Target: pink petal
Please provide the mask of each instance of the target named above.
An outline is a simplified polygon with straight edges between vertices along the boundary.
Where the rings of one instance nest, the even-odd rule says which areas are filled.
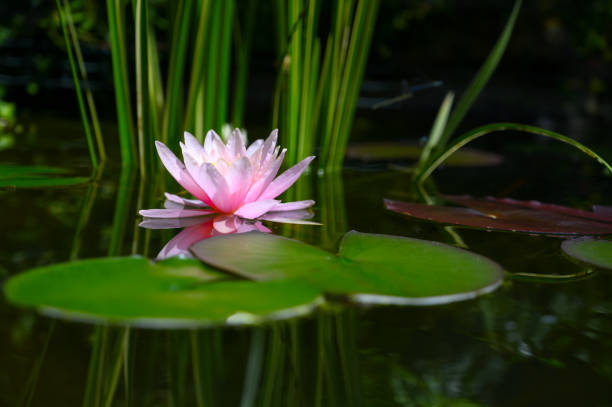
[[[231,194],[237,194],[241,196],[235,198],[238,199],[243,200],[250,185],[251,185],[253,176],[251,164],[248,158],[243,156],[234,162],[225,177]]]
[[[188,250],[192,245],[211,236],[212,227],[211,224],[213,222],[207,221],[184,229],[173,238],[165,245],[157,256],[157,260],[163,259],[179,255],[184,255],[190,257],[192,257]]]
[[[212,200],[213,206],[217,208],[222,212],[227,213],[231,212],[234,208],[231,207],[229,188],[225,179],[219,171],[211,163],[207,163],[200,167],[199,177],[202,187],[208,192]]]
[[[322,225],[321,223],[307,220],[314,216],[310,211],[304,210],[297,210],[293,211],[280,212],[271,211],[263,215],[258,219],[262,220],[280,223],[296,224],[307,225]]]
[[[292,185],[293,185],[315,157],[313,156],[309,156],[297,164],[287,170],[271,182],[265,190],[261,194],[258,199],[270,199],[275,198],[286,190]]]
[[[276,144],[278,137],[278,129],[274,129],[264,143],[262,150],[262,154],[260,160],[260,167],[267,165],[268,161],[272,157]]]
[[[294,211],[308,208],[316,203],[314,200],[305,200],[301,201],[297,201],[285,203],[279,203],[270,210],[276,212],[285,211]]]
[[[246,155],[250,158],[255,154],[257,150],[261,148],[264,143],[265,142],[261,139],[257,139],[250,145],[246,151]]]
[[[200,207],[208,207],[208,205],[199,200],[195,199],[189,199],[183,198],[177,195],[169,193],[166,192],[165,195],[166,199],[171,202],[185,206]]]
[[[231,215],[229,216],[222,216],[216,217],[213,223],[213,228],[220,234],[230,234],[235,232],[238,230],[237,223],[240,224],[241,219],[235,216]]]
[[[194,196],[204,202],[209,203],[210,199],[206,193],[193,179],[186,169],[184,164],[162,143],[157,140],[155,143],[158,154],[163,164],[172,176],[176,179],[179,184]]]
[[[268,186],[272,181],[277,174],[279,170],[286,153],[286,149],[283,149],[280,156],[277,158],[267,170],[267,172],[260,177],[251,187],[246,196],[244,200],[246,202],[251,202],[255,201],[259,198],[261,194]]]
[[[243,156],[246,154],[246,150],[242,136],[239,129],[235,129],[229,139],[227,144],[227,148],[231,157],[235,159],[235,158]]]
[[[220,158],[222,158],[228,161],[231,161],[225,145],[222,140],[217,133],[213,130],[209,130],[207,133],[204,144],[205,153],[207,157],[207,161],[215,161]]]
[[[139,213],[141,216],[153,218],[172,218],[189,217],[209,215],[216,212],[211,210],[189,209],[149,209],[147,210],[140,210]]]
[[[240,209],[234,212],[234,214],[243,218],[250,219],[254,219],[268,212],[272,208],[279,203],[279,201],[270,199],[271,200],[261,200],[243,205]]]
[[[189,150],[191,150],[192,154],[201,155],[205,154],[204,153],[204,148],[200,142],[190,133],[186,131],[185,130],[184,135],[185,144]]]
[[[211,219],[213,217],[210,216],[206,217],[198,217],[176,218],[145,218],[138,226],[149,229],[168,229],[183,228],[199,224],[208,220],[206,219]]]

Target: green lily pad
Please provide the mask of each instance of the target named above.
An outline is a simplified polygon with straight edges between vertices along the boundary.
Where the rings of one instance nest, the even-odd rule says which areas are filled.
[[[16,305],[36,308],[48,315],[77,320],[118,323],[144,327],[164,327],[169,328],[199,326],[219,324],[255,324],[271,319],[287,318],[307,313],[323,300],[319,290],[300,282],[283,280],[260,283],[232,278],[222,273],[204,267],[196,260],[171,259],[155,264],[142,257],[119,257],[85,260],[53,265],[22,273],[10,279],[5,286],[5,293],[8,300]]]
[[[594,265],[603,268],[612,269],[612,241],[592,238],[577,238],[579,239],[566,240],[562,243],[561,248],[567,255],[580,261]]]
[[[299,279],[319,288],[328,294],[344,296],[356,302],[410,305],[434,305],[469,299],[492,291],[500,285],[503,278],[503,271],[500,266],[485,257],[440,243],[395,236],[368,234],[353,231],[346,234],[337,255],[292,239],[254,232],[236,235],[217,236],[197,243],[191,247],[192,253],[205,262],[214,266],[248,278],[263,281],[283,279]]]
[[[29,188],[48,187],[69,186],[87,183],[90,179],[86,177],[72,176],[67,177],[62,175],[69,173],[66,169],[44,166],[4,165],[0,165],[0,188]]]

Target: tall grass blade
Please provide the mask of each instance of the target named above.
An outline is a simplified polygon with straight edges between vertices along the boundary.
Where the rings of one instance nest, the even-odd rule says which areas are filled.
[[[136,151],[134,137],[134,128],[130,95],[129,79],[127,67],[127,54],[126,49],[127,43],[125,39],[125,6],[121,0],[107,0],[107,9],[113,72],[113,77],[115,93],[121,156],[123,166],[132,166],[136,158]]]
[[[436,152],[444,148],[451,137],[469,110],[484,87],[495,70],[504,53],[512,33],[513,28],[521,7],[522,0],[516,0],[513,9],[503,30],[494,47],[485,61],[460,99],[450,117],[444,132],[441,138]]]
[[[198,94],[201,90],[202,82],[205,70],[204,67],[207,38],[206,38],[208,15],[210,11],[210,4],[209,0],[203,0],[200,5],[198,27],[196,33],[196,42],[192,58],[192,63],[187,101],[185,107],[185,118],[183,128],[192,130],[194,126],[194,117],[196,113],[196,105]]]
[[[259,391],[261,375],[263,367],[263,358],[265,347],[265,328],[256,327],[252,329],[252,334],[247,366],[244,381],[243,391],[240,404],[241,407],[246,407],[255,406],[256,404],[257,395]]]
[[[73,52],[69,37],[67,26],[68,25],[65,11],[61,5],[60,0],[56,0],[59,16],[69,60],[72,75],[77,97],[77,100],[84,128],[91,163],[94,170],[98,168],[98,160],[91,132],[89,120],[85,108],[80,84],[74,59]]]
[[[94,98],[89,85],[87,72],[78,37],[74,24],[70,7],[70,4],[68,0],[63,0],[65,16],[76,57],[79,69],[85,90],[85,94],[95,136],[99,157],[102,162],[106,160],[106,153]]]
[[[166,99],[163,120],[161,140],[171,146],[177,145],[181,132],[181,120],[183,75],[186,61],[188,38],[192,20],[190,17],[193,10],[193,0],[178,0],[176,7],[176,16],[174,20],[173,32],[170,49],[170,54],[166,87]]]
[[[379,0],[360,0],[355,14],[348,54],[343,86],[339,101],[340,111],[336,119],[336,131],[333,135],[336,140],[334,144],[332,156],[327,164],[327,170],[338,170],[342,166],[354,116],[368,56],[379,6]]]
[[[257,6],[257,0],[248,0],[245,9],[244,23],[242,26],[238,18],[238,12],[235,13],[236,16],[233,23],[236,54],[236,74],[233,98],[232,120],[231,121],[232,125],[239,128],[243,127],[243,121],[249,65],[249,58],[251,51],[251,46]]]
[[[135,32],[136,40],[135,44],[136,76],[137,119],[138,151],[140,174],[144,180],[151,174],[149,152],[152,147],[149,142],[151,135],[151,113],[152,109],[149,91],[149,64],[150,60],[148,43],[149,39],[148,8],[148,0],[135,0]]]
[[[215,119],[211,125],[211,128],[215,128],[219,132],[221,132],[222,126],[227,120],[228,116],[229,90],[229,79],[231,55],[232,22],[234,21],[235,0],[226,0],[223,4],[222,11],[219,44],[220,42],[217,58],[209,63],[209,70],[211,65],[218,67],[217,80],[215,84],[211,84],[211,86],[216,86],[217,90],[215,99],[208,99],[207,109],[211,109],[214,104],[216,107],[216,115]]]
[[[453,92],[449,92],[444,99],[437,114],[427,142],[422,151],[415,173],[425,166],[429,158],[431,153],[436,146],[438,146],[443,133],[446,126],[450,110],[454,96]]]
[[[555,132],[537,127],[524,124],[510,123],[493,123],[472,130],[464,134],[455,140],[451,145],[431,159],[429,163],[416,175],[415,179],[419,184],[426,180],[436,168],[440,165],[451,155],[465,145],[476,139],[491,133],[510,130],[540,135],[571,145],[596,160],[612,173],[612,167],[609,163],[596,153],[587,147],[575,140]]]

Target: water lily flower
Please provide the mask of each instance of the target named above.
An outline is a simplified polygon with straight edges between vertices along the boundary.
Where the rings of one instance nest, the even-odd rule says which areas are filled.
[[[255,141],[247,148],[239,130],[235,129],[225,144],[214,131],[208,131],[203,145],[190,133],[184,132],[184,143],[180,144],[182,151],[184,164],[162,143],[156,140],[155,144],[162,163],[179,184],[197,199],[188,199],[167,193],[165,198],[183,207],[175,208],[140,210],[141,215],[152,218],[170,218],[200,216],[214,213],[221,214],[231,214],[247,219],[256,219],[269,212],[291,211],[304,209],[313,205],[314,201],[310,200],[282,203],[276,198],[294,184],[315,157],[309,156],[276,177],[287,150],[277,146],[278,131],[274,130],[265,141],[261,139]]]

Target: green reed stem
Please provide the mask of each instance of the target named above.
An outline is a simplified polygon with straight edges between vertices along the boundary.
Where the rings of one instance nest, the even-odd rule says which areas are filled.
[[[29,407],[32,403],[37,387],[41,369],[47,353],[49,344],[57,321],[53,318],[50,322],[48,331],[43,344],[41,352],[33,367],[29,377],[28,376],[26,387],[17,405],[24,407]]]
[[[193,11],[193,0],[178,0],[170,49],[170,58],[168,68],[168,75],[166,91],[166,101],[163,119],[162,134],[161,140],[169,145],[173,146],[177,145],[181,132],[180,114],[182,106],[182,96],[183,76],[186,60],[188,41],[192,18],[190,18]]]
[[[243,124],[249,66],[249,58],[251,51],[251,47],[254,25],[256,17],[257,0],[248,0],[245,9],[245,22],[242,26],[238,18],[238,12],[236,11],[233,25],[234,27],[234,34],[236,54],[236,75],[233,99],[232,119],[231,122],[234,127],[242,128]],[[244,25],[244,30],[240,29]]]
[[[209,64],[206,68],[205,83],[204,88],[205,92],[204,101],[204,128],[208,129],[215,127],[215,113],[219,106],[215,103],[211,103],[211,101],[216,101],[218,88],[219,72],[219,68],[218,64],[219,59],[221,36],[223,14],[226,6],[225,2],[217,2],[212,3],[211,13],[208,22],[209,27],[208,36],[208,61],[216,61],[217,63]]]
[[[74,25],[69,0],[63,0],[65,16],[76,57],[79,69],[84,86],[86,99],[91,119],[97,146],[99,157],[102,162],[106,160],[106,154],[101,130],[94,98],[89,85],[87,72],[84,61],[76,29]]]
[[[244,383],[240,406],[243,407],[255,406],[260,383],[265,345],[265,328],[257,327],[252,329],[252,334]]]
[[[219,70],[217,74],[218,79],[216,83],[210,85],[215,85],[217,89],[217,99],[208,99],[208,108],[209,110],[214,101],[216,108],[216,120],[211,124],[211,128],[215,128],[220,131],[228,116],[229,90],[229,78],[231,54],[232,23],[234,19],[235,0],[226,0],[223,4],[222,11],[221,26],[219,43],[220,43],[219,53],[217,59],[217,63],[212,65],[218,66]]]
[[[429,159],[431,152],[440,144],[440,140],[446,126],[454,95],[452,92],[449,92],[444,99],[437,114],[426,144],[421,153],[419,161],[417,165],[417,172],[426,165]]]
[[[379,0],[360,0],[355,14],[345,71],[343,75],[343,84],[339,100],[340,111],[336,118],[336,129],[333,135],[335,139],[332,155],[327,165],[328,171],[341,169],[352,126],[354,116],[368,56],[379,6]]]
[[[134,139],[134,129],[130,96],[129,79],[127,65],[127,53],[126,51],[127,43],[125,39],[125,7],[120,0],[107,0],[107,9],[112,61],[114,86],[115,91],[116,105],[122,164],[125,166],[132,166],[136,158],[136,151]]]
[[[287,157],[288,164],[291,165],[297,162],[298,144],[298,125],[300,108],[299,103],[302,92],[301,86],[303,77],[302,74],[302,28],[302,21],[300,17],[303,5],[301,0],[290,0],[288,4],[288,25],[289,32],[294,27],[295,31],[293,32],[289,46],[290,65],[289,74],[288,101],[288,124],[287,135],[289,141],[287,147],[288,148]]]
[[[111,371],[111,375],[108,392],[106,396],[106,400],[103,407],[111,407],[113,402],[116,389],[120,375],[123,360],[128,356],[126,356],[127,348],[127,342],[129,339],[129,335],[130,331],[129,327],[123,328],[122,334],[118,340],[117,344],[119,348],[117,354],[114,364]]]
[[[210,11],[210,4],[209,0],[203,0],[200,6],[198,27],[196,34],[196,43],[194,48],[187,101],[185,108],[186,112],[183,128],[188,129],[193,129],[193,118],[196,113],[196,100],[201,87],[205,70],[204,67],[207,38],[207,18]]]
[[[198,339],[198,335],[196,330],[191,330],[190,334],[192,353],[192,364],[196,399],[198,407],[204,407],[204,399],[202,391],[202,379],[200,373],[200,360]]]
[[[60,0],[56,0],[59,15],[63,34],[74,84],[80,113],[84,129],[89,152],[91,164],[94,169],[98,167],[98,160],[91,132],[89,120],[86,111],[83,100],[82,92],[73,55],[73,50],[71,45],[67,28],[68,23],[66,18],[65,11],[61,5]]]
[[[80,250],[84,231],[90,217],[93,206],[95,202],[97,191],[99,187],[99,177],[101,176],[104,166],[103,160],[93,176],[93,180],[88,185],[88,186],[79,215],[74,235],[69,259],[74,260],[78,258],[78,254]]]
[[[321,149],[319,163],[319,168],[322,169],[326,168],[332,157],[332,146],[334,143],[334,138],[333,131],[334,119],[338,105],[338,97],[340,86],[342,67],[342,49],[347,42],[343,40],[348,31],[345,27],[346,16],[350,15],[348,8],[352,3],[345,6],[345,2],[337,1],[335,9],[335,17],[334,22],[333,35],[331,43],[332,47],[326,49],[326,54],[329,50],[330,65],[328,90],[327,91],[327,103],[325,115],[323,119]]]
[[[509,40],[521,6],[522,0],[516,0],[511,13],[501,34],[487,58],[460,99],[450,117],[447,125],[434,152],[437,153],[444,149],[449,140],[477,98],[495,70],[504,53]]]
[[[467,132],[458,138],[449,146],[443,151],[434,156],[429,163],[419,172],[415,175],[415,181],[421,183],[425,181],[437,167],[443,163],[448,157],[465,145],[476,139],[491,133],[511,130],[545,136],[570,145],[578,149],[592,158],[596,160],[612,173],[612,166],[600,156],[590,149],[577,141],[563,135],[541,128],[524,124],[510,123],[495,123],[482,126]]]
[[[318,3],[315,1],[308,1],[308,7],[307,16],[305,22],[305,34],[304,38],[305,42],[303,60],[303,69],[300,93],[301,97],[299,108],[299,121],[298,142],[295,160],[302,158],[310,154],[312,150],[311,141],[313,137],[311,125],[311,120],[314,97],[312,83],[314,80],[312,72],[317,70],[318,64],[318,60],[313,60],[317,51],[314,48],[317,24],[317,7]]]
[[[136,0],[135,13],[135,30],[136,40],[135,44],[136,68],[136,86],[137,108],[137,124],[138,146],[139,166],[141,175],[145,180],[149,174],[147,162],[149,146],[147,142],[150,137],[150,101],[147,90],[149,89],[149,73],[148,64],[149,60],[148,43],[148,0]]]
[[[148,99],[150,126],[150,133],[147,138],[147,143],[148,147],[147,154],[147,160],[152,163],[156,162],[153,154],[153,145],[154,141],[159,139],[160,131],[160,125],[163,118],[164,98],[160,64],[154,29],[148,21],[147,38],[147,44],[149,56],[147,65],[148,73]]]

